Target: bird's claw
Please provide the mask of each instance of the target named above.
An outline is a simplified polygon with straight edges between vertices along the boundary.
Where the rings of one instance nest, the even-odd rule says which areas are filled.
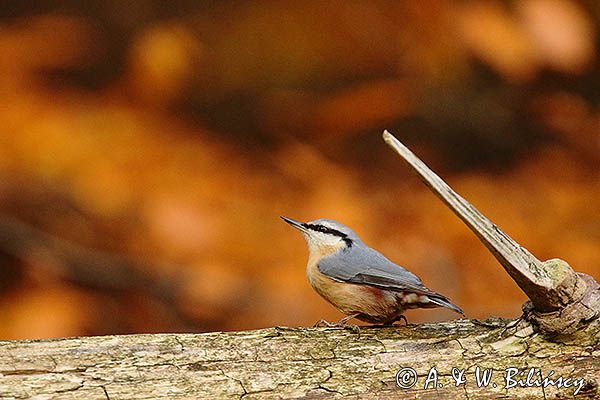
[[[323,327],[330,328],[345,329],[349,330],[354,333],[360,334],[360,329],[358,325],[345,323],[335,322],[330,322],[322,319],[318,321],[313,325],[314,328]]]
[[[313,325],[313,328],[324,327],[334,327],[336,323],[332,323],[327,321],[323,319],[322,319],[318,321]]]

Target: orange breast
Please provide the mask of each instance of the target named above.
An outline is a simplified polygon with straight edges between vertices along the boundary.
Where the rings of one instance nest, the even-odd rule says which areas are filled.
[[[317,293],[345,314],[360,313],[373,317],[372,320],[386,320],[397,314],[399,310],[399,305],[396,297],[394,293],[366,285],[354,284],[337,281],[319,272],[316,263],[307,267],[307,277],[311,285]]]

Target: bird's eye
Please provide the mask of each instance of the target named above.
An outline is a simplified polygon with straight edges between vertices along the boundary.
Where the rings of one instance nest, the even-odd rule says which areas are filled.
[[[319,232],[333,235],[338,236],[344,239],[347,238],[347,235],[333,228],[330,228],[324,225],[312,224],[305,223],[301,225],[308,229]]]

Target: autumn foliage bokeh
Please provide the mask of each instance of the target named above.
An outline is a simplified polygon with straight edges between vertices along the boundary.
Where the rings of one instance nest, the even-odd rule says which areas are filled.
[[[422,277],[427,286],[448,296],[472,318],[517,317],[525,297],[468,229],[436,199],[379,137],[384,127],[392,131],[465,197],[540,259],[563,257],[577,270],[600,278],[600,8],[595,1],[553,0],[495,1],[305,1],[209,2],[140,0],[128,2],[41,2],[7,1],[0,9],[0,339],[33,338],[116,333],[233,330],[279,325],[306,326],[321,318],[337,320],[341,315],[311,290],[305,278],[306,248],[302,237],[279,219],[279,214],[302,220],[331,217],[351,227],[369,244]],[[409,322],[441,320],[456,317],[446,310],[408,311]]]

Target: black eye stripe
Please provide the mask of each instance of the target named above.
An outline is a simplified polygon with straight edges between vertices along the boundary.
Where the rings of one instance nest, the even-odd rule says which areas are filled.
[[[331,234],[340,237],[350,248],[352,245],[352,240],[344,233],[332,228],[317,224],[312,224],[304,223],[301,225],[305,227],[305,228],[324,233],[329,234]]]
[[[328,234],[332,234],[341,237],[346,237],[347,235],[335,229],[327,227],[322,225],[314,224],[308,224],[306,223],[302,225],[307,228],[312,230],[317,231]]]

